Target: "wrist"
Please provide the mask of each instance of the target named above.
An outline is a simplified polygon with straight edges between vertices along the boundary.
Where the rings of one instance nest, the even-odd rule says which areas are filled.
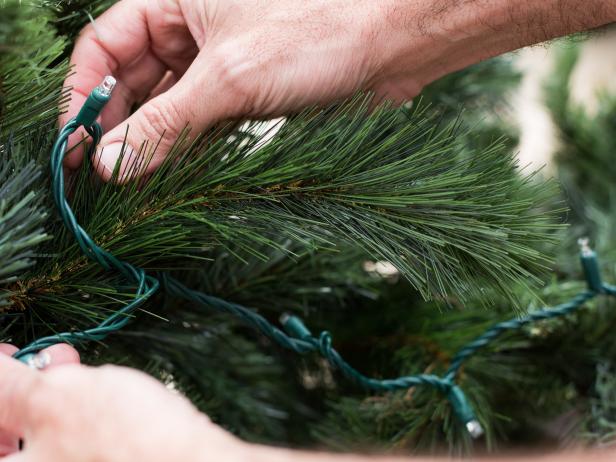
[[[453,0],[382,0],[375,20],[378,62],[378,79],[397,79],[409,76],[421,87],[445,75],[485,59],[526,46],[571,33],[596,27],[616,20],[614,8],[604,4],[602,0],[522,0],[514,2],[510,0],[473,0],[461,3]],[[587,14],[588,7],[597,11],[591,15]]]
[[[415,0],[411,2],[404,0],[389,0],[382,10],[381,22],[383,26],[381,39],[386,48],[381,64],[383,75],[398,77],[405,74],[416,76],[421,87],[445,75],[487,58],[518,47],[520,30],[512,31],[513,27],[507,27],[506,11],[511,0],[482,1],[476,0],[461,4],[452,0]]]

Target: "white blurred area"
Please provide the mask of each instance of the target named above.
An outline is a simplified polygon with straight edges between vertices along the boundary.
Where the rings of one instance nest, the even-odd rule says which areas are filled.
[[[582,52],[570,80],[570,96],[573,104],[583,107],[589,115],[596,115],[600,107],[600,101],[604,93],[616,94],[616,27],[592,38],[583,45]]]
[[[514,117],[520,129],[520,140],[518,148],[518,155],[521,166],[530,166],[531,170],[544,166],[544,173],[550,176],[555,173],[552,160],[559,143],[558,135],[550,114],[544,103],[543,85],[545,80],[554,70],[555,47],[563,46],[559,41],[552,44],[531,47],[520,51],[516,59],[516,65],[523,75],[519,89],[512,98],[512,105],[514,109]],[[582,109],[591,117],[597,114],[601,99],[607,93],[616,94],[616,29],[612,28],[593,35],[581,45],[580,55],[576,63],[569,82],[571,104]]]
[[[553,50],[549,47],[538,46],[520,50],[514,64],[523,75],[518,89],[512,97],[512,103],[514,119],[518,126],[520,133],[520,138],[517,150],[521,167],[528,167],[531,171],[543,167],[546,174],[551,175],[553,172],[551,160],[558,146],[557,130],[550,113],[543,101],[543,82],[554,71]]]

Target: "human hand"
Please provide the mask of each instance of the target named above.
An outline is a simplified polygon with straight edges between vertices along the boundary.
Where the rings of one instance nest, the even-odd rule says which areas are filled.
[[[187,123],[196,131],[201,131],[220,121],[245,117],[258,118],[281,115],[315,104],[326,103],[351,95],[359,89],[370,89],[402,101],[417,94],[422,85],[414,78],[395,76],[387,66],[388,59],[383,52],[379,33],[388,1],[361,0],[357,1],[339,0],[248,0],[228,1],[183,0],[169,1],[121,0],[84,30],[77,42],[72,58],[75,72],[65,83],[73,88],[69,112],[61,117],[61,124],[76,115],[88,94],[109,73],[119,80],[115,93],[102,115],[102,126],[106,133],[99,146],[104,149],[97,170],[105,180],[110,178],[128,128],[128,150],[120,175],[135,159],[127,154],[138,150],[146,139],[159,144],[147,172],[156,168]],[[72,169],[80,164],[82,152],[78,150],[67,157],[66,165]],[[147,102],[129,118],[131,107],[142,100]],[[72,146],[80,139],[77,133],[68,143]]]
[[[129,169],[142,164],[137,153],[145,140],[157,146],[144,173],[156,168],[187,124],[198,133],[220,121],[245,118],[261,118],[286,114],[310,105],[329,103],[362,90],[373,90],[377,100],[386,98],[400,103],[418,94],[424,85],[446,74],[492,56],[551,38],[612,22],[616,15],[614,2],[594,0],[588,9],[586,0],[467,1],[462,3],[449,0],[121,0],[85,29],[78,40],[71,59],[75,73],[66,80],[66,86],[73,87],[69,110],[59,120],[63,124],[76,114],[90,91],[109,73],[119,80],[118,91],[103,113],[101,122],[107,134],[102,139],[96,164],[99,174],[106,180],[110,179],[126,135],[128,146],[119,172],[121,181],[127,179]],[[82,150],[76,148],[65,160],[66,167],[75,168],[81,163]],[[131,108],[142,101],[142,107],[129,118]],[[80,138],[79,132],[68,141],[73,147]]]
[[[57,345],[44,350],[49,364],[43,371],[34,370],[10,357],[17,349],[0,343],[0,462],[132,462],[137,461],[160,462],[176,461],[257,462],[440,462],[443,458],[421,457],[408,458],[310,453],[248,444],[241,441],[213,424],[185,399],[171,392],[158,382],[144,374],[130,369],[112,366],[93,368],[79,365],[78,352],[66,345]],[[581,452],[570,450],[567,454],[563,453],[479,460],[509,462],[533,460],[537,462],[571,462],[590,457],[598,462],[615,460],[612,452]],[[24,449],[18,452],[18,438],[24,439]]]
[[[169,391],[161,384],[142,373],[124,368],[109,366],[94,368],[78,365],[78,354],[67,345],[58,345],[45,350],[50,359],[50,366],[42,371],[33,370],[6,355],[14,353],[13,347],[0,344],[0,397],[0,461],[12,462],[43,461],[50,462],[95,462],[145,461],[152,462],[214,460],[218,462],[248,460],[243,455],[246,445],[210,422],[185,399]],[[24,439],[24,450],[17,452],[18,436]]]
[[[65,344],[60,344],[47,348],[41,352],[46,363],[48,363],[47,370],[66,364],[77,364],[80,360],[78,352],[73,348]],[[19,447],[19,436],[6,431],[0,425],[0,457],[16,452]],[[5,356],[9,357],[18,351],[18,348],[9,344],[0,344],[0,356]]]

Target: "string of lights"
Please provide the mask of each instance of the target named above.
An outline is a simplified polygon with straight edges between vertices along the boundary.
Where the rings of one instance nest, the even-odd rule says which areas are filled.
[[[277,327],[253,310],[204,293],[192,290],[167,274],[149,275],[142,269],[120,260],[97,245],[79,224],[65,196],[64,174],[62,164],[67,151],[68,137],[80,127],[84,127],[93,141],[88,155],[93,155],[102,135],[102,129],[96,120],[105,105],[110,100],[116,80],[109,76],[88,97],[78,115],[61,129],[51,154],[51,165],[53,196],[59,213],[65,225],[73,235],[84,255],[100,264],[104,269],[116,271],[136,287],[133,299],[97,326],[87,330],[61,333],[38,339],[13,355],[24,362],[29,362],[41,350],[57,343],[79,344],[85,341],[100,341],[127,325],[133,317],[134,312],[161,288],[170,295],[197,303],[205,307],[237,317],[281,346],[300,354],[318,353],[347,378],[367,390],[381,392],[405,389],[420,386],[430,386],[442,393],[447,397],[456,416],[473,438],[483,435],[483,430],[467,397],[457,382],[460,369],[466,361],[505,332],[519,329],[528,324],[571,314],[599,295],[616,296],[616,288],[602,282],[596,253],[589,247],[587,240],[581,240],[581,261],[587,283],[587,289],[561,305],[534,311],[525,316],[498,323],[459,350],[452,360],[449,368],[443,375],[423,374],[405,376],[392,379],[376,379],[365,376],[349,364],[333,347],[332,335],[326,331],[315,337],[298,317],[284,314],[280,320],[282,329]]]

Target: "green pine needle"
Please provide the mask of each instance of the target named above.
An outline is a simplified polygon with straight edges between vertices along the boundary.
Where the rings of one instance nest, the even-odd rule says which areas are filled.
[[[33,184],[40,175],[40,171],[31,163],[17,170],[7,155],[7,147],[0,145],[0,313],[10,304],[10,291],[6,289],[7,285],[16,281],[19,274],[34,264],[35,250],[38,245],[48,238],[42,227],[46,216],[41,207],[41,196],[32,189]]]

